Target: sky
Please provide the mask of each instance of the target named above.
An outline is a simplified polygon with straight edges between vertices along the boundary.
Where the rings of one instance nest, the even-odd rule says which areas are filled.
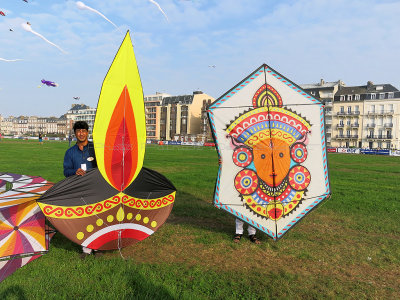
[[[33,115],[45,117],[54,116],[58,117],[67,112],[73,103],[82,103],[96,108],[102,83],[127,30],[130,30],[145,96],[161,92],[173,95],[185,95],[200,90],[216,99],[264,63],[298,84],[318,83],[321,78],[327,81],[343,80],[346,85],[363,85],[370,80],[377,84],[389,83],[400,89],[400,1],[388,0],[164,0],[156,0],[167,17],[150,0],[83,0],[85,5],[97,10],[115,24],[118,28],[94,12],[79,9],[75,1],[61,0],[0,0],[0,9],[6,16],[0,16],[0,115],[5,116]],[[60,48],[51,45],[32,33],[24,30],[20,24],[30,22],[32,29]],[[40,86],[42,79],[58,82],[58,87]],[[1,59],[11,60],[18,59],[22,60],[8,62]]]

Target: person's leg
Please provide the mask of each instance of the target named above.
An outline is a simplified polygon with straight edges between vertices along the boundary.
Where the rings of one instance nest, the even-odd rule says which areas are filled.
[[[235,243],[239,243],[243,233],[243,226],[244,222],[241,220],[237,218],[235,221],[236,228],[235,229],[235,234],[233,238],[233,240]]]
[[[256,233],[256,229],[253,227],[249,225],[248,226],[248,235],[250,236],[251,235],[255,235]]]
[[[89,255],[93,253],[92,252],[93,250],[89,248],[82,246],[82,250],[83,254]]]
[[[243,230],[244,222],[241,220],[237,218],[236,218],[235,222],[236,228],[235,233],[238,234],[243,234]]]
[[[260,244],[261,243],[255,235],[256,233],[256,229],[253,227],[249,225],[248,228],[248,232],[250,241],[256,244]]]

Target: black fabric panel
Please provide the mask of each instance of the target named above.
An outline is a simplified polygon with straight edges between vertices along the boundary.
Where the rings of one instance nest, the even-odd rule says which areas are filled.
[[[56,184],[51,188],[36,201],[47,204],[62,206],[78,206],[96,203],[116,195],[119,192],[111,186],[102,176],[97,167],[86,172],[84,176],[73,175],[64,179]]]
[[[40,197],[37,201],[41,203],[60,206],[78,206],[92,204],[96,203],[117,195],[119,191],[113,188],[102,176],[99,170],[96,168],[90,170],[83,176],[74,175],[66,178],[56,184]],[[166,177],[155,171],[143,167],[134,181],[123,192],[132,197],[143,199],[151,199],[163,197],[177,190],[174,186]]]
[[[123,192],[128,195],[132,197],[143,199],[152,199],[162,197],[167,195],[177,190],[176,189],[173,184],[166,177],[159,173],[153,170],[143,167],[139,173],[137,177]]]

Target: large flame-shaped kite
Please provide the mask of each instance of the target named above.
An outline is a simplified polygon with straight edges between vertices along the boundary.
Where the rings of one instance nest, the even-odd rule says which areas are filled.
[[[324,123],[324,107],[322,103],[304,91],[298,86],[268,66],[263,65],[218,99],[209,108],[208,113],[221,164],[219,169],[215,193],[214,203],[216,207],[223,209],[269,235],[275,240],[279,239],[303,217],[330,195],[330,190],[326,151]]]
[[[171,211],[175,198],[175,188],[171,182],[159,173],[143,167],[146,139],[145,114],[142,87],[131,40],[128,31],[104,80],[99,99],[93,133],[93,137],[98,168],[90,171],[84,176],[71,176],[57,184],[38,200],[40,207],[47,218],[60,232],[73,241],[83,246],[97,250],[118,249],[144,239],[153,233],[165,222]]]
[[[53,185],[40,177],[31,176],[8,173],[0,173],[0,282],[19,268],[46,253],[49,248],[49,241],[53,234],[52,230],[45,226],[45,217],[35,201]]]

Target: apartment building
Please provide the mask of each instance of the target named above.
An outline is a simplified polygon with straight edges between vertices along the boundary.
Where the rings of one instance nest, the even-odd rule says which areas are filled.
[[[45,135],[66,135],[68,126],[70,128],[69,121],[65,118],[48,117],[26,116],[22,116],[16,117],[10,116],[6,118],[0,116],[0,132],[5,135],[14,135],[31,136],[35,136],[41,133]]]
[[[156,94],[150,95],[145,95],[144,98],[145,111],[146,123],[146,134],[148,139],[153,139],[160,140],[160,120],[161,106],[163,98],[171,96],[170,94],[156,92]]]
[[[332,126],[333,106],[333,102],[334,96],[339,89],[340,88],[345,86],[344,82],[340,80],[332,82],[325,82],[322,78],[319,83],[304,84],[300,85],[302,89],[312,95],[323,103],[325,107],[325,124],[326,142],[328,147],[331,146],[332,138]]]
[[[71,126],[67,128],[67,135],[72,134],[73,134],[73,130],[72,128],[73,124],[77,121],[85,121],[88,123],[89,127],[89,135],[91,135],[93,129],[95,118],[97,108],[92,108],[84,104],[72,104],[71,107],[65,115],[66,120],[70,120]]]
[[[400,91],[390,84],[375,84],[370,81],[365,85],[361,86],[341,87],[336,93],[334,97],[332,127],[332,141],[331,145],[334,147],[356,147],[363,148],[400,149]]]
[[[202,109],[205,103],[210,103],[214,101],[214,98],[200,91],[194,91],[192,95],[188,95],[172,96],[163,98],[160,109],[160,139],[163,140],[185,140],[184,141],[196,139],[202,132]]]

